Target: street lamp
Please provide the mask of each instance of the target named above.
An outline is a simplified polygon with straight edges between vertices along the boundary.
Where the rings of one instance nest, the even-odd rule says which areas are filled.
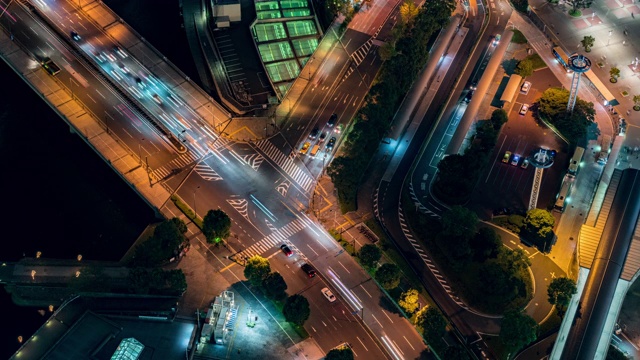
[[[197,218],[196,202],[196,198],[195,196],[197,191],[200,187],[201,186],[197,186],[194,190],[193,192],[193,196],[194,214],[194,219]]]
[[[611,36],[612,36],[612,30],[609,30],[608,39],[607,46],[609,45]]]
[[[141,166],[143,165],[142,161],[141,152],[141,142],[138,143],[139,149],[139,155],[138,153],[139,157],[140,165]],[[141,141],[143,141],[146,139],[142,138]]]

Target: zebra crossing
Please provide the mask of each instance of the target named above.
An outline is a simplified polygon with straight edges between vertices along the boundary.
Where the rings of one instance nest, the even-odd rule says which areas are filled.
[[[437,217],[439,218],[441,216],[426,208],[419,200],[416,194],[415,193],[412,182],[411,181],[409,185],[410,195],[414,204],[420,211],[421,212],[430,216]]]
[[[209,181],[216,181],[223,180],[223,178],[218,174],[207,164],[203,162],[201,162],[195,166],[194,171],[204,179],[204,180]]]
[[[310,191],[313,184],[313,179],[309,174],[293,161],[290,157],[286,155],[268,140],[262,140],[255,143],[254,145],[263,152],[266,156],[270,158],[307,192]]]
[[[366,57],[368,54],[373,42],[373,38],[371,38],[361,46],[353,53],[349,56],[352,60],[356,67],[359,66]]]
[[[199,159],[198,155],[197,155],[191,151],[187,151],[186,153],[182,154],[176,158],[161,167],[153,170],[152,172],[155,177],[159,179],[164,179],[170,175],[175,173],[175,170],[186,167],[192,164]]]
[[[399,218],[402,231],[407,239],[423,261],[450,297],[461,307],[467,309],[467,306],[461,300],[452,290],[447,281],[440,273],[433,262],[423,249],[421,244],[415,239],[408,226],[404,217],[402,208],[400,206],[399,211]]]
[[[309,226],[306,220],[297,218],[297,219],[291,222],[267,236],[246,249],[237,254],[238,259],[244,257],[249,258],[253,256],[262,254],[270,250],[275,246],[278,247],[290,237],[296,233]]]

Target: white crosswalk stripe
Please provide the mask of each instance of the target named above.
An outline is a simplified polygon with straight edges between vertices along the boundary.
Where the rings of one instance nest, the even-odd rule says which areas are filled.
[[[262,254],[284,242],[290,237],[308,226],[307,220],[300,219],[296,219],[283,227],[272,233],[253,245],[237,254],[237,258],[240,259],[244,257],[249,258],[253,256]]]
[[[204,179],[204,180],[209,181],[216,181],[223,180],[223,178],[219,175],[207,164],[203,162],[195,166],[194,171]]]
[[[173,171],[175,169],[183,168],[192,164],[200,158],[197,155],[190,151],[182,154],[168,163],[158,168],[153,170],[153,174],[159,179],[163,179],[170,175]]]
[[[313,180],[312,177],[291,159],[287,156],[268,140],[262,140],[255,143],[255,146],[259,149],[278,165],[306,191],[310,191],[313,184]]]

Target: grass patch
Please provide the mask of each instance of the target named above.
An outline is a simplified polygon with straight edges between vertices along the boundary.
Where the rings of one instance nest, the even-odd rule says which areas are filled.
[[[512,43],[521,44],[525,44],[528,42],[526,38],[521,31],[517,30],[518,29],[513,29],[512,32],[513,32],[513,36],[511,40]]]
[[[516,234],[519,234],[521,229],[523,225],[524,217],[520,215],[510,215],[508,216],[496,216],[491,219],[491,222],[503,228]]]
[[[540,324],[538,335],[538,339],[543,338],[559,330],[560,326],[562,322],[562,318],[557,314],[557,310],[558,309],[554,308],[553,313],[545,321]]]
[[[485,342],[495,357],[499,360],[507,360],[511,357],[509,351],[498,336],[487,336],[483,338]]]
[[[540,69],[545,68],[548,66],[547,65],[541,57],[537,54],[527,55],[526,59],[530,60],[533,66],[533,71]]]
[[[203,226],[203,224],[202,219],[201,219],[195,215],[194,211],[176,195],[174,194],[175,195],[171,195],[171,199],[174,203],[196,226],[202,230]]]
[[[578,17],[582,16],[582,12],[580,10],[574,9],[572,9],[568,11],[569,15],[574,17]]]

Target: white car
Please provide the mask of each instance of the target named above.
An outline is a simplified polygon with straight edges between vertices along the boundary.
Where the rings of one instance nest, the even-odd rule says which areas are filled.
[[[160,97],[156,94],[152,94],[154,95],[152,96],[154,100],[158,105],[162,105],[162,101]]]
[[[496,34],[494,38],[492,44],[495,46],[499,45],[501,38],[501,34]]]
[[[526,95],[530,89],[531,85],[531,83],[527,81],[525,81],[522,86],[521,88],[521,92]]]
[[[520,107],[519,114],[521,115],[525,115],[527,112],[529,108],[529,105],[527,104],[522,104],[521,109]]]
[[[333,302],[336,301],[336,298],[331,291],[326,286],[325,288],[321,289],[322,294],[326,297],[329,302]]]

